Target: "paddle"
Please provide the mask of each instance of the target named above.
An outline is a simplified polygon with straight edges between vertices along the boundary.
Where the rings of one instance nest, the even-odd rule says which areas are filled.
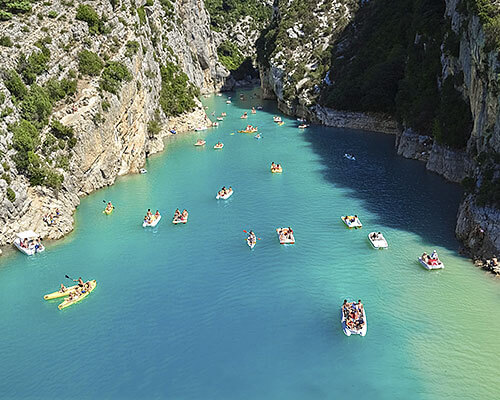
[[[248,234],[249,233],[245,230],[243,230],[243,232]],[[256,237],[257,240],[261,240],[263,239],[259,238]]]
[[[103,203],[107,204],[108,202],[105,200],[103,200]],[[113,210],[115,207],[113,204],[112,206]]]

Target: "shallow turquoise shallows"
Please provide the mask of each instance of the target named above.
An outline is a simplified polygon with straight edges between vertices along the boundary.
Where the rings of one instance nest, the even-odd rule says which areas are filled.
[[[395,156],[393,136],[315,126],[300,131],[296,120],[285,118],[281,127],[273,123],[274,105],[251,97],[258,91],[246,91],[243,101],[233,92],[233,104],[226,105],[227,96],[204,98],[208,113],[229,113],[218,129],[167,138],[165,152],[148,160],[148,174],[123,177],[116,184],[84,199],[76,213],[75,231],[64,240],[48,244],[45,253],[29,258],[15,251],[0,260],[0,398],[54,398],[70,396],[81,399],[115,398],[224,399],[325,399],[348,398],[381,399],[500,399],[498,364],[500,353],[500,283],[459,256],[454,231],[456,212],[462,194],[460,188],[425,170],[424,164]],[[97,280],[97,289],[83,301],[60,312],[57,301],[43,301],[43,294],[56,290],[66,275]],[[343,335],[338,312],[344,298],[362,299],[367,310],[368,330],[366,337]],[[417,262],[418,255],[437,249],[447,268],[440,271],[426,271]],[[390,245],[387,250],[372,250],[366,235],[372,231],[383,231]],[[295,230],[296,245],[281,246],[274,228],[289,225]],[[159,210],[164,217],[155,229],[145,229],[140,225],[147,209]],[[344,214],[358,214],[364,227],[349,231],[339,219]],[[189,223],[175,227],[170,221],[176,207],[189,210]],[[226,201],[215,201],[216,191],[223,186],[233,186],[235,193]],[[252,251],[246,244],[244,230],[253,229],[261,239]],[[235,133],[248,123],[258,126],[263,138],[257,141],[252,134]],[[103,200],[111,200],[116,208],[111,216],[103,215]],[[270,174],[271,160],[283,164],[283,174]],[[198,137],[208,141],[203,149],[193,145]],[[265,110],[250,115],[250,107],[261,104]],[[221,151],[212,148],[219,139],[225,146]],[[346,160],[344,153],[354,153],[356,161]],[[244,110],[249,112],[248,120],[239,119]]]

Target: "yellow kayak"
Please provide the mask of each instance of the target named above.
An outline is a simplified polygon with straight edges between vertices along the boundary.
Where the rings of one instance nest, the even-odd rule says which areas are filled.
[[[67,286],[66,291],[62,292],[60,290],[49,294],[44,295],[44,299],[47,300],[63,297],[67,296],[70,292],[78,287],[78,285],[73,285],[75,286],[68,287]]]
[[[277,168],[271,169],[272,174],[273,173],[282,173],[282,168],[280,167],[281,168]]]
[[[92,280],[91,282],[90,280],[90,290],[82,294],[76,298],[72,300],[66,299],[60,304],[58,305],[58,309],[60,310],[80,301],[86,297],[95,289],[96,285],[96,280]]]
[[[103,214],[104,213],[107,215],[109,215],[113,212],[114,208],[113,206],[111,209],[107,209],[103,210]]]

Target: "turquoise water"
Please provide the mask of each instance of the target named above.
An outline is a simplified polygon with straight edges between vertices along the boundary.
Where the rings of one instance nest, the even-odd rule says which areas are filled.
[[[273,124],[274,104],[264,103],[264,110],[242,121],[238,116],[260,101],[248,99],[225,105],[225,96],[204,99],[209,112],[229,112],[219,128],[195,134],[177,135],[166,140],[166,152],[148,159],[148,174],[121,177],[116,184],[85,198],[76,213],[75,231],[62,241],[48,244],[46,252],[31,258],[15,253],[0,260],[0,398],[47,398],[70,393],[80,398],[262,399],[329,399],[347,395],[381,399],[500,398],[498,375],[500,317],[499,283],[459,256],[453,230],[461,189],[424,170],[424,164],[394,156],[392,136],[320,127],[298,130],[296,121],[287,118],[283,127]],[[98,287],[86,300],[63,311],[57,311],[58,301],[45,302],[42,295],[57,289],[65,274],[98,280]],[[339,306],[345,297],[364,300],[369,328],[366,338],[344,336],[339,321]],[[430,273],[419,266],[415,257],[436,248],[447,268]],[[390,244],[387,251],[372,250],[366,236],[371,230],[382,231]],[[159,209],[164,217],[155,229],[143,229],[140,224],[147,208]],[[274,229],[278,226],[293,226],[297,244],[281,247]],[[346,230],[339,216],[357,213],[364,225],[362,230]],[[189,223],[179,227],[169,223],[176,207],[189,209]],[[259,126],[263,139],[235,132],[248,122]],[[224,185],[234,187],[235,193],[228,201],[215,201],[216,191]],[[250,251],[243,230],[253,229],[262,240]],[[103,199],[112,200],[116,208],[111,216],[102,215]],[[269,173],[270,161],[281,162],[285,171],[281,175]],[[208,140],[204,149],[192,146],[198,137]],[[355,163],[341,157],[347,151],[357,155]],[[225,143],[223,151],[211,147],[219,140]]]

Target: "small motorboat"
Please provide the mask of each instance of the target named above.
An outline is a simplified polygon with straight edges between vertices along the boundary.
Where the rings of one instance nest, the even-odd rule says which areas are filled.
[[[158,224],[161,219],[161,215],[156,216],[154,215],[153,214],[152,219],[148,220],[150,221],[144,220],[142,226],[145,227],[154,227]]]
[[[222,149],[224,146],[224,144],[220,142],[214,145],[214,149]]]
[[[41,242],[40,236],[32,230],[24,231],[16,234],[17,237],[14,240],[14,244],[17,249],[23,253],[27,255],[33,255],[37,253],[44,252],[45,248]]]
[[[200,139],[193,145],[198,146],[204,146],[206,143],[206,141]]]
[[[222,117],[217,117],[216,119],[219,121],[223,121],[225,119]]]
[[[349,160],[355,161],[356,159],[354,155],[347,153],[344,154],[344,158],[345,158]]]
[[[368,238],[372,246],[376,249],[383,249],[388,248],[388,244],[385,238],[382,233],[378,232],[371,232],[368,236]]]
[[[231,197],[234,192],[233,188],[232,190],[231,188],[227,193],[223,194],[221,194],[222,190],[216,195],[216,199],[218,200],[221,199],[226,200],[230,197]]]
[[[148,171],[144,168],[142,168],[139,170],[140,174],[146,174]]]
[[[442,269],[444,268],[444,264],[442,262],[439,258],[436,251],[435,251],[429,256],[424,252],[418,259],[421,265],[428,270],[433,270]]]
[[[273,122],[277,123],[282,122],[282,121],[281,117],[277,116],[273,116]]]
[[[367,327],[366,312],[363,306],[363,309],[361,313],[360,318],[362,320],[361,327],[355,325],[347,320],[342,309],[340,310],[341,314],[341,322],[343,331],[347,337],[353,334],[358,334],[364,337],[367,332]],[[350,303],[346,303],[351,306],[355,304],[354,302]]]
[[[278,235],[280,242],[280,244],[295,244],[295,240],[294,238],[293,231],[289,232],[288,228],[277,228],[276,231]]]
[[[302,124],[297,127],[300,129],[304,129],[309,127],[310,126],[306,124]]]
[[[355,216],[341,216],[341,220],[350,228],[360,228],[363,226],[362,225],[357,215],[353,215]]]
[[[226,104],[231,104],[231,100],[226,100]]]
[[[205,126],[202,126],[194,128],[194,131],[203,131],[209,129]]]

